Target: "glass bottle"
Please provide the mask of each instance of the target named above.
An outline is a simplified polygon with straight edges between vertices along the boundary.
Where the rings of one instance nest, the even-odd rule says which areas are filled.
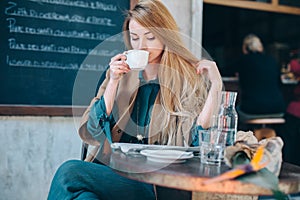
[[[218,114],[217,115],[215,120],[217,120],[217,129],[227,133],[226,146],[232,146],[236,139],[237,126],[238,122],[238,116],[235,108],[235,104],[237,95],[237,92],[226,91],[222,91],[221,94],[221,100]]]

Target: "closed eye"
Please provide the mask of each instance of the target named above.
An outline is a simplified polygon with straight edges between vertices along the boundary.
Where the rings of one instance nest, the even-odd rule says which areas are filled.
[[[139,38],[139,36],[138,35],[134,33],[130,33],[130,39],[134,41],[138,40]]]
[[[154,37],[149,37],[151,38],[148,38],[146,39],[151,41],[157,39]]]

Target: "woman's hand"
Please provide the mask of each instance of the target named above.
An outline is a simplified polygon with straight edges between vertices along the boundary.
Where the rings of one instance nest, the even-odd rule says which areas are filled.
[[[205,74],[208,78],[210,81],[212,85],[212,87],[216,87],[222,89],[222,85],[223,85],[221,76],[219,72],[218,68],[215,62],[214,61],[206,60],[202,60],[198,62],[196,69],[197,74]]]
[[[110,69],[110,80],[106,86],[106,87],[105,91],[103,95],[106,107],[106,114],[109,116],[111,114],[114,103],[114,101],[116,94],[117,89],[119,82],[119,81],[124,73],[128,73],[130,70],[129,66],[125,63],[126,57],[127,56],[123,54],[119,54],[111,58],[111,62],[109,63]]]
[[[126,59],[126,55],[122,54],[119,54],[111,58],[111,60],[109,64],[110,68],[110,78],[113,80],[120,80],[122,76],[124,73],[128,73],[130,70],[129,66],[127,65],[125,61]]]

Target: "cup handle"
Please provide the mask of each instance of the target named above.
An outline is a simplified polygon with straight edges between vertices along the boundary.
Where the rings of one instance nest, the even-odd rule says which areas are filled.
[[[126,60],[124,61],[128,66],[127,57],[128,52],[126,51],[124,51],[123,54],[124,55],[126,56]]]

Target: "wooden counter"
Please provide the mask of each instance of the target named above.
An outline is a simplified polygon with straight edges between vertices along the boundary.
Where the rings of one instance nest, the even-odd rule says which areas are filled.
[[[222,77],[222,78],[224,85],[226,91],[234,91],[238,92],[238,94],[236,104],[236,106],[240,99],[239,97],[240,91],[238,78],[236,77]],[[293,96],[293,91],[295,88],[297,84],[290,82],[292,83],[286,82],[282,82],[281,84],[281,88],[283,95],[285,99],[286,105],[292,100]]]

